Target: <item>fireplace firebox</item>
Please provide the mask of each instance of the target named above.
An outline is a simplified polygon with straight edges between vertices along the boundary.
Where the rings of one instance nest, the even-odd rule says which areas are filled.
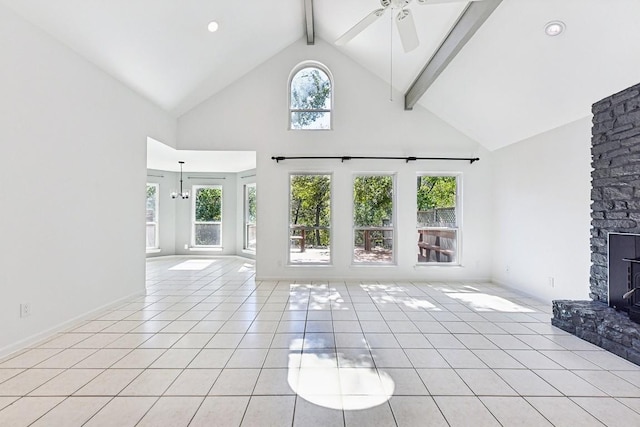
[[[629,307],[629,315],[630,319],[640,324],[640,304],[638,301],[640,292],[640,258],[625,258],[624,261],[628,263],[628,286],[630,290],[622,296],[634,304]]]
[[[609,306],[622,311],[628,312],[631,320],[640,323],[640,235],[627,233],[609,233],[609,239],[608,258],[609,288],[608,292],[609,298]]]

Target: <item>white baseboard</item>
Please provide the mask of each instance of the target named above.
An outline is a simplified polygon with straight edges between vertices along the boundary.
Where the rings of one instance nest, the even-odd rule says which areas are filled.
[[[53,327],[39,333],[30,336],[10,345],[0,348],[0,359],[3,359],[17,352],[30,347],[47,339],[59,332],[66,330],[75,323],[79,323],[84,320],[87,320],[100,312],[123,303],[127,300],[134,297],[143,295],[143,292],[136,292],[111,302],[85,313],[63,322]]]
[[[223,254],[199,255],[195,254],[191,255],[183,254],[174,254],[172,255],[165,255],[146,258],[146,261],[149,262],[165,260],[170,259],[182,259],[205,258],[209,259],[214,258],[236,258],[244,260],[254,261],[256,260],[247,256],[235,254],[229,254],[227,255]]]
[[[267,281],[267,282],[300,280],[315,281],[321,282],[326,281],[342,281],[346,282],[363,281],[397,282],[468,282],[488,283],[493,281],[488,278],[476,278],[460,279],[456,278],[448,279],[427,279],[411,277],[404,277],[389,279],[388,278],[348,277],[341,276],[341,277],[326,276],[322,277],[303,277],[299,276],[284,277],[280,276],[256,276],[255,280],[256,282]]]

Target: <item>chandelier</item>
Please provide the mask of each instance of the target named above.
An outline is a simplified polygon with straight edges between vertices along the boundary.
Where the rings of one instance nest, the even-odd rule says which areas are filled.
[[[183,167],[184,161],[179,161],[180,167],[180,192],[173,191],[171,194],[171,198],[175,199],[179,197],[183,199],[188,199],[189,197],[189,192],[187,191],[183,191]]]

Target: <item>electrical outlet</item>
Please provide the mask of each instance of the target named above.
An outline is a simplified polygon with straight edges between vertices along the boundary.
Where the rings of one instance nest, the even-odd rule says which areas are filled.
[[[189,245],[187,244],[185,244],[184,247],[185,250],[188,250],[189,249]]]
[[[31,307],[30,303],[24,303],[20,305],[20,316],[24,318],[25,317],[27,317],[31,315]]]
[[[554,281],[554,277],[548,277],[548,282],[550,287],[553,288],[555,287]]]

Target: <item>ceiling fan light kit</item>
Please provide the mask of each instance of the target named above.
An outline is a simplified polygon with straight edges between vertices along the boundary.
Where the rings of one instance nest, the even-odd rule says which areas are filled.
[[[411,10],[407,8],[413,0],[379,0],[382,8],[374,10],[342,35],[335,42],[336,45],[341,46],[347,43],[384,15],[387,9],[398,10],[395,20],[398,30],[403,48],[406,53],[411,52],[419,46],[419,40],[415,24]],[[415,0],[418,5],[428,5],[442,3],[453,3],[461,0]]]

